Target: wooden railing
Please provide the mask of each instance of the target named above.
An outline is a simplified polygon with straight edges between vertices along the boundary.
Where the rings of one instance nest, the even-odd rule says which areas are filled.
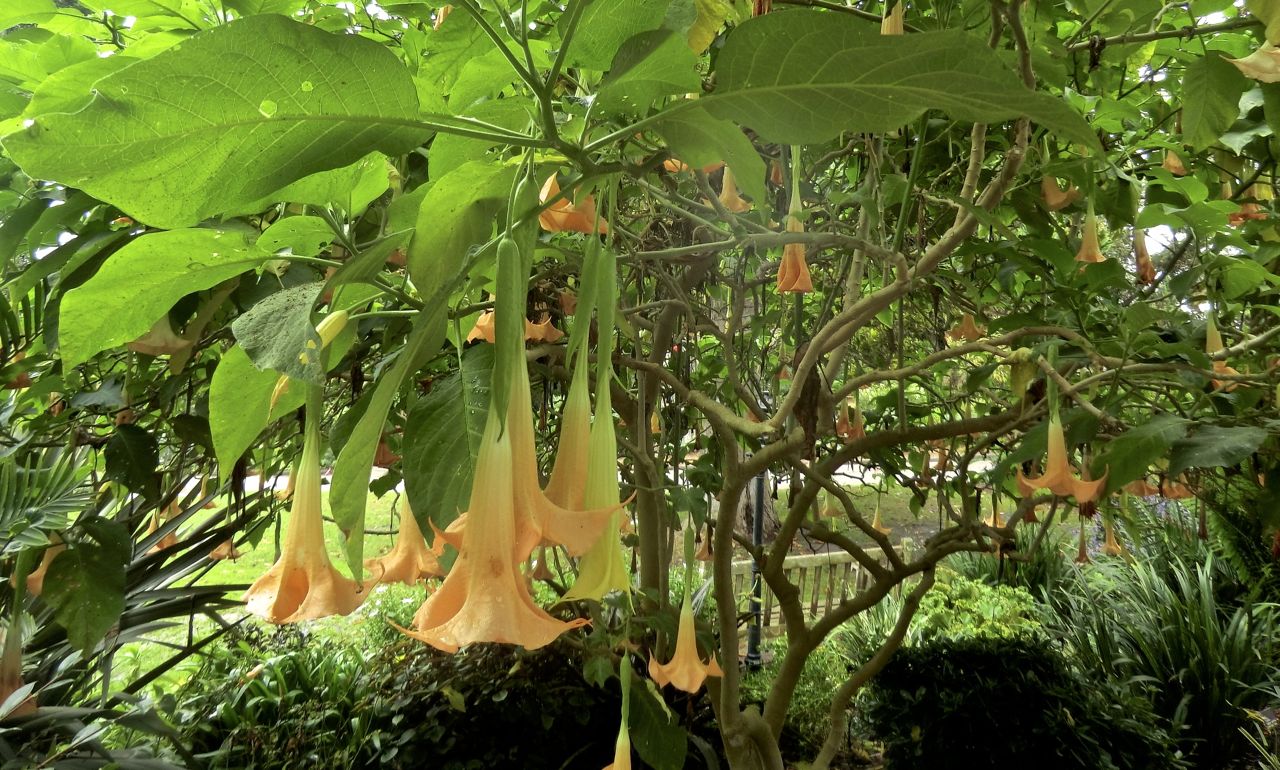
[[[868,587],[873,577],[847,552],[842,550],[825,553],[790,556],[784,561],[784,573],[790,582],[798,587],[806,618],[811,620],[828,612],[840,603]],[[740,560],[733,563],[733,586],[740,613],[748,610],[752,584],[751,560]],[[766,633],[780,633],[782,624],[781,608],[766,583],[762,592],[762,625]],[[911,538],[904,538],[897,549],[903,560],[909,560],[913,545]],[[867,553],[876,557],[881,564],[888,564],[879,548],[868,548]]]

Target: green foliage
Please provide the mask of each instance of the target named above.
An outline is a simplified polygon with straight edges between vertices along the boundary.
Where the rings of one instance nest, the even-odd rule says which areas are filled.
[[[1025,636],[1036,636],[1040,631],[1043,614],[1030,593],[1023,589],[1004,585],[994,586],[957,576],[941,580],[924,596],[910,630],[912,638],[922,643],[938,640],[979,639],[1012,639]]]
[[[1271,703],[1279,677],[1280,606],[1247,602],[1237,607],[1222,606],[1215,600],[1215,570],[1211,557],[1206,564],[1192,565],[1175,558],[1160,567],[1143,563],[1094,568],[1075,590],[1064,595],[1066,607],[1057,632],[1068,641],[1077,659],[1093,674],[1125,685],[1133,694],[1150,700],[1156,713],[1169,722],[1179,745],[1198,767],[1215,767],[1225,758],[1239,756],[1245,744],[1240,728],[1248,725],[1248,711]]]
[[[887,768],[948,767],[959,761],[981,763],[997,752],[1000,764],[1067,770],[1140,770],[1157,767],[1174,768],[1183,766],[1170,750],[1171,740],[1145,702],[1113,686],[1102,687],[1072,671],[1069,663],[1046,638],[946,637],[901,649],[873,681],[865,699],[866,718],[876,737],[884,742]]]
[[[820,748],[830,727],[831,695],[849,676],[853,662],[841,644],[833,639],[820,645],[808,658],[796,686],[795,694],[787,709],[782,745],[789,755],[810,756]],[[742,681],[744,703],[764,703],[786,651],[786,641],[782,638],[770,640],[765,647],[766,664],[759,670],[747,673]]]

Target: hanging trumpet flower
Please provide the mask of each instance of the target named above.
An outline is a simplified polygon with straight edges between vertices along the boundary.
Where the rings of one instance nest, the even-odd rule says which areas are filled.
[[[564,336],[562,331],[552,325],[552,320],[549,315],[536,324],[525,319],[525,341],[552,343],[558,342]],[[487,310],[481,312],[467,336],[465,341],[470,342],[482,340],[493,345],[495,340],[494,311]]]
[[[881,534],[886,536],[892,533],[892,528],[885,525],[882,518],[881,507],[881,497],[878,493],[875,511],[873,517],[872,528]]]
[[[572,202],[567,198],[563,198],[553,203],[539,214],[539,223],[542,229],[551,232],[578,232],[592,234],[609,234],[609,224],[602,218],[598,217],[593,196],[587,195],[576,202]],[[554,172],[545,180],[540,193],[540,200],[543,204],[560,194],[560,188]]]
[[[662,665],[655,657],[650,657],[649,670],[650,676],[661,688],[669,685],[689,693],[697,693],[708,676],[722,676],[723,672],[716,661],[714,653],[710,655],[708,662],[704,664],[697,651],[696,628],[690,593],[690,585],[693,579],[692,565],[693,531],[687,527],[685,537],[686,568],[683,595],[674,654],[668,663]]]
[[[366,561],[366,566],[372,574],[377,574],[381,583],[400,582],[411,586],[428,577],[442,576],[444,572],[438,560],[443,551],[444,538],[437,533],[434,545],[429,547],[407,501],[402,499],[400,503],[400,523],[397,539],[391,551],[384,556]]]
[[[616,293],[612,259],[597,254],[590,274],[596,285],[599,348],[597,352],[596,415],[589,431],[590,451],[587,464],[584,505],[592,508],[613,510],[610,520],[603,533],[580,559],[578,578],[563,599],[600,599],[614,591],[631,591],[631,579],[625,559],[621,537],[621,528],[624,517],[618,483],[617,450],[610,387],[613,377],[612,359],[613,315]],[[578,357],[580,368],[586,365],[585,349]]]
[[[1073,496],[1079,504],[1094,502],[1098,498],[1105,485],[1108,473],[1104,472],[1099,480],[1091,480],[1076,476],[1074,468],[1069,463],[1064,431],[1057,409],[1054,403],[1047,428],[1047,455],[1044,472],[1041,476],[1034,478],[1025,477],[1020,467],[1017,473],[1018,487],[1024,496],[1029,496],[1039,489],[1046,489],[1059,496]]]
[[[904,34],[904,5],[902,0],[890,1],[894,3],[892,9],[887,11],[882,18],[881,35],[892,36],[899,36]]]
[[[1104,516],[1103,520],[1104,532],[1104,544],[1102,550],[1105,555],[1114,557],[1122,555],[1124,551],[1116,536],[1113,523],[1111,516]]]
[[[1152,485],[1144,477],[1125,485],[1124,490],[1126,493],[1134,495],[1138,497],[1152,497],[1160,495],[1160,489]]]
[[[496,311],[497,355],[490,407],[477,458],[468,510],[447,531],[459,554],[440,588],[425,601],[414,617],[414,630],[400,629],[409,635],[449,653],[474,642],[514,643],[532,649],[542,647],[566,631],[585,624],[585,620],[560,621],[534,604],[520,568],[541,542],[562,543],[570,553],[581,553],[600,539],[618,506],[589,511],[567,509],[548,499],[539,482],[533,431],[530,388],[519,330],[529,266],[509,227],[498,248],[499,285],[513,289],[499,294]],[[529,183],[521,181],[511,209],[519,211]]]
[[[751,202],[741,197],[736,183],[736,179],[731,168],[726,165],[723,170],[721,191],[717,199],[725,209],[733,213],[744,213],[752,209]]]
[[[325,545],[321,504],[321,442],[319,422],[322,413],[320,387],[311,385],[306,410],[304,448],[295,473],[296,487],[279,560],[249,588],[244,597],[248,611],[272,623],[283,624],[335,615],[348,615],[363,602],[368,595],[357,582],[342,575],[332,564]]]
[[[1057,212],[1069,206],[1080,198],[1080,190],[1071,184],[1066,188],[1061,187],[1054,176],[1043,176],[1041,185],[1043,200],[1047,209],[1051,212]]]
[[[1164,154],[1161,167],[1170,173],[1176,176],[1185,176],[1188,172],[1180,156],[1172,150],[1166,150]]]
[[[806,259],[806,249],[803,243],[784,243],[782,256],[777,275],[777,291],[785,293],[804,293],[814,290]],[[803,210],[800,196],[799,177],[799,147],[792,147],[791,190],[789,208],[785,228],[787,233],[804,233],[804,228],[801,217]]]
[[[982,339],[986,334],[985,328],[978,325],[972,313],[964,313],[961,320],[958,324],[947,331],[947,337],[954,341],[962,341],[973,342]]]
[[[629,654],[624,654],[620,667],[619,673],[621,682],[621,716],[619,732],[615,744],[614,761],[602,770],[631,770],[631,745],[629,733],[629,719],[631,680],[634,675],[631,669]]]
[[[1136,268],[1136,279],[1139,284],[1149,286],[1154,284],[1156,280],[1156,271],[1148,250],[1144,231],[1138,228],[1134,228],[1134,245]]]
[[[1085,219],[1084,228],[1081,244],[1076,256],[1076,261],[1083,263],[1099,263],[1105,261],[1106,257],[1102,253],[1100,246],[1097,225],[1097,219],[1093,209],[1093,205],[1090,201]]]
[[[1247,56],[1239,59],[1227,58],[1234,65],[1247,77],[1263,83],[1273,83],[1280,82],[1280,51],[1272,42],[1267,41]]]

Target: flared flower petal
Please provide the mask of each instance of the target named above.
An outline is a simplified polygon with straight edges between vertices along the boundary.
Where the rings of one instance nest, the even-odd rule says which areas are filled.
[[[872,528],[883,535],[887,535],[892,532],[892,528],[885,525],[882,519],[880,502],[877,502],[872,524]]]
[[[491,344],[495,343],[495,313],[491,310],[487,310],[480,313],[473,326],[466,338],[466,342],[473,342],[477,340],[482,340]]]
[[[1153,497],[1160,495],[1160,489],[1147,482],[1146,478],[1142,478],[1125,485],[1123,490],[1128,493],[1140,497]]]
[[[332,564],[325,545],[321,504],[321,480],[319,428],[312,409],[308,409],[308,422],[303,452],[298,468],[291,478],[296,480],[291,510],[279,560],[249,588],[244,597],[248,611],[272,623],[283,624],[335,615],[347,615],[356,609],[368,595],[356,581],[341,574]]]
[[[366,561],[366,567],[379,576],[379,583],[400,582],[411,586],[428,577],[445,575],[438,558],[443,552],[444,541],[438,537],[433,547],[428,546],[420,528],[406,500],[400,502],[400,523],[397,539],[392,550],[383,556]]]
[[[536,324],[526,320],[526,340],[534,342],[551,343],[555,343],[564,337],[564,333],[559,329],[552,325],[552,319],[548,316]]]
[[[718,199],[725,209],[733,213],[744,213],[752,209],[752,203],[740,196],[735,177],[732,170],[729,166],[725,166],[723,173],[721,190]]]
[[[655,658],[650,658],[649,669],[650,676],[661,688],[670,685],[680,690],[690,693],[697,693],[708,676],[718,676],[722,673],[712,654],[709,662],[704,664],[699,656],[697,649],[695,620],[691,603],[686,596],[681,608],[674,655],[668,663],[662,664]]]
[[[777,291],[785,293],[802,293],[812,291],[813,287],[807,263],[805,246],[801,243],[789,243],[784,245],[783,252],[777,275]],[[799,218],[793,214],[789,214],[786,223],[786,233],[801,233],[805,230]]]
[[[243,553],[236,548],[232,539],[228,538],[222,542],[209,553],[208,558],[216,561],[229,559],[233,561],[241,557]]]
[[[1122,555],[1124,551],[1122,546],[1117,539],[1115,533],[1111,520],[1108,518],[1104,518],[1104,544],[1102,550],[1105,555],[1110,556],[1118,556]]]
[[[528,649],[541,648],[566,631],[584,625],[586,620],[559,621],[534,604],[519,566],[529,554],[520,554],[516,529],[517,518],[512,425],[510,418],[505,430],[497,414],[491,411],[482,437],[459,555],[440,588],[425,601],[413,618],[415,630],[400,629],[407,634],[449,653],[476,642],[495,642],[521,645]]]
[[[1226,59],[1233,64],[1247,77],[1265,83],[1273,83],[1280,82],[1280,49],[1270,42],[1266,42],[1252,53],[1241,59]]]
[[[1056,495],[1074,497],[1079,504],[1096,501],[1106,483],[1107,472],[1098,481],[1075,477],[1073,469],[1068,460],[1064,431],[1060,421],[1051,418],[1048,426],[1047,453],[1044,472],[1039,478],[1027,478],[1020,468],[1017,473],[1017,483],[1024,496],[1029,496],[1039,489],[1046,489]]]
[[[608,234],[610,225],[603,219],[598,219],[594,200],[592,196],[588,195],[573,203],[568,198],[558,200],[539,214],[539,223],[543,230],[550,232],[570,231],[592,234]],[[540,193],[540,201],[544,203],[559,194],[560,189],[554,172],[545,182]]]
[[[1139,284],[1149,286],[1154,284],[1157,276],[1156,270],[1148,251],[1144,231],[1134,228],[1134,245],[1136,268],[1136,279]]]
[[[152,356],[171,355],[185,350],[191,346],[192,342],[181,337],[174,333],[167,313],[154,323],[148,332],[141,337],[126,344],[126,348],[134,352]]]
[[[978,325],[972,313],[964,313],[961,320],[958,324],[947,331],[947,337],[954,341],[965,341],[972,342],[983,338],[986,334],[985,328]]]
[[[1053,213],[1069,206],[1080,198],[1080,190],[1073,185],[1062,188],[1055,177],[1049,176],[1044,176],[1041,183],[1043,200],[1047,209]]]
[[[1105,257],[1101,251],[1098,234],[1096,217],[1091,210],[1086,216],[1084,226],[1084,231],[1081,244],[1076,256],[1076,261],[1084,263],[1099,263],[1105,261]]]
[[[28,575],[25,582],[27,593],[33,596],[41,596],[43,589],[43,585],[48,569],[56,557],[68,548],[57,535],[51,535],[52,543],[45,549],[38,567]],[[15,585],[15,576],[10,576],[10,584]]]

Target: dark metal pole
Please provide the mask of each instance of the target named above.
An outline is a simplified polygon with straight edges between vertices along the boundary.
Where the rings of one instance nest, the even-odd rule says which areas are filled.
[[[753,558],[751,567],[752,581],[752,593],[750,603],[752,621],[748,628],[746,657],[745,662],[748,670],[758,670],[762,667],[761,646],[762,620],[761,614],[763,585],[758,562]],[[755,479],[752,533],[752,542],[757,554],[763,543],[764,504],[765,476],[763,470]]]

